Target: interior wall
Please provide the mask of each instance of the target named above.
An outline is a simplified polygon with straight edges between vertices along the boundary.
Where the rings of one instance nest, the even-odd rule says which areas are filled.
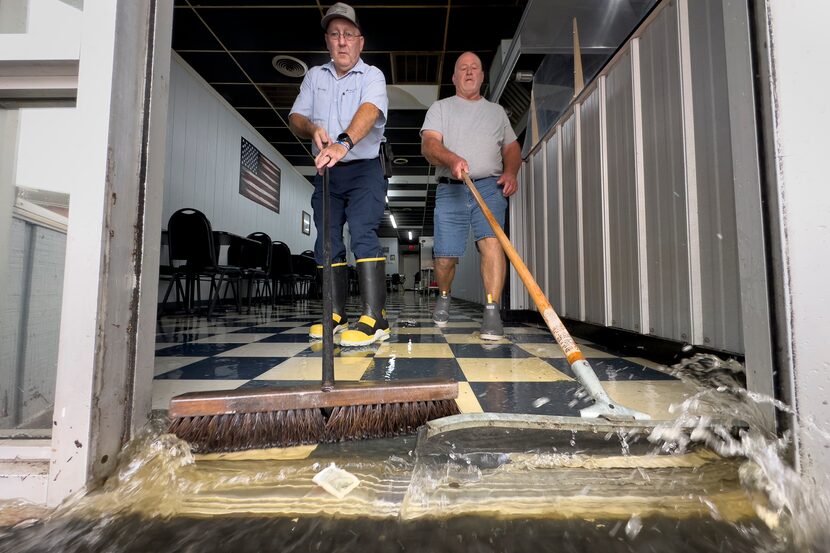
[[[380,238],[381,247],[384,249],[384,254],[386,258],[385,269],[385,273],[388,275],[399,273],[399,256],[398,252],[399,246],[397,238]]]
[[[730,352],[744,353],[743,322],[738,265],[741,247],[737,238],[736,187],[732,166],[751,163],[755,159],[735,160],[730,145],[745,130],[729,127],[729,92],[746,84],[727,79],[724,14],[720,1],[662,2],[566,112],[524,162],[518,204],[511,201],[511,238],[519,251],[537,258],[525,261],[538,279],[548,278],[548,290],[561,316]],[[526,309],[523,285],[515,283],[510,308]],[[547,218],[540,219],[534,207],[548,205]],[[764,230],[755,228],[750,233],[760,241]],[[736,27],[730,32],[747,34],[748,27]],[[540,257],[547,251],[546,267],[540,267]],[[545,237],[548,246],[539,249],[540,237]]]
[[[162,226],[166,228],[169,217],[178,209],[188,207],[200,210],[208,217],[214,230],[222,230],[245,236],[253,232],[265,232],[274,240],[285,242],[294,254],[313,248],[316,232],[313,224],[310,236],[302,233],[302,211],[312,214],[311,205],[312,185],[297,171],[223,99],[177,55],[172,53],[170,87]],[[281,169],[280,212],[276,213],[239,194],[240,149],[243,136]],[[162,264],[167,262],[163,251]]]

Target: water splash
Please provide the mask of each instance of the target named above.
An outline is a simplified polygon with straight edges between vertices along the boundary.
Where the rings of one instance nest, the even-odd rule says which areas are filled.
[[[794,418],[797,423],[819,435],[830,445],[830,437],[811,420],[800,416],[782,401],[747,390],[737,382],[744,368],[734,360],[723,360],[711,354],[697,354],[673,367],[673,375],[698,385],[699,391],[678,405],[673,405],[670,411],[677,417],[673,422],[655,427],[648,439],[665,451],[681,454],[694,444],[702,443],[723,457],[734,457],[746,459],[739,472],[742,485],[748,491],[766,499],[754,502],[758,516],[777,532],[783,546],[792,544],[798,551],[817,552],[830,551],[830,498],[822,486],[813,479],[803,477],[785,460],[792,446],[792,434],[788,431],[777,437],[765,429],[762,407],[770,405]]]

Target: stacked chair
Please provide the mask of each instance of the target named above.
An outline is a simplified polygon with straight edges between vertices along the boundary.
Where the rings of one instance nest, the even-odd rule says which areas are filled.
[[[273,241],[271,245],[271,253],[270,276],[272,287],[272,292],[273,304],[276,304],[277,298],[288,297],[292,303],[295,299],[298,277],[293,268],[293,257],[289,248],[285,243],[278,241]]]
[[[243,272],[241,267],[233,265],[219,265],[218,260],[218,249],[214,242],[214,235],[209,220],[202,212],[191,208],[184,208],[175,212],[168,221],[168,247],[170,263],[173,270],[162,304],[165,304],[174,285],[180,287],[183,279],[186,310],[191,313],[195,294],[197,301],[201,301],[201,288],[200,283],[206,280],[210,282],[210,289],[207,316],[211,317],[220,297],[221,285],[226,282],[233,292],[238,311],[240,307],[239,287]]]
[[[248,234],[247,238],[257,242],[256,246],[247,242],[232,242],[228,251],[228,264],[240,267],[242,272],[241,278],[248,283],[248,312],[250,312],[253,299],[272,295],[270,274],[271,254],[271,239],[267,234],[260,232]]]

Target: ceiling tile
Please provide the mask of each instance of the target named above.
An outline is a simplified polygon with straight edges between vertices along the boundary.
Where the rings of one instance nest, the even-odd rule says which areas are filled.
[[[431,51],[440,51],[443,46],[445,22],[447,12],[446,8],[413,8],[388,6],[390,7],[370,7],[358,8],[356,11],[365,35],[365,50],[406,51],[418,52]]]
[[[248,80],[243,73],[234,62],[231,56],[224,52],[217,51],[215,52],[183,52],[179,55],[204,79],[210,83],[223,82],[248,83]]]
[[[481,5],[457,6],[454,2],[450,12],[449,25],[451,29],[461,31],[467,29],[467,32],[453,32],[448,34],[447,41],[447,50],[454,50],[461,51],[470,50],[475,52],[482,51],[489,51],[494,52],[502,39],[512,39],[524,10],[506,6],[487,6],[486,11],[487,17],[479,17],[482,10]],[[474,21],[475,25],[471,29],[470,22]]]
[[[268,107],[268,103],[253,85],[239,84],[214,84],[213,86],[229,103],[235,107]]]
[[[423,124],[427,110],[389,110],[387,117],[387,121],[386,128],[413,128],[420,129]]]
[[[320,13],[315,4],[307,7],[243,8],[202,8],[197,10],[211,29],[216,33],[226,48],[230,50],[267,50],[275,53],[287,51],[318,51],[325,48],[325,40],[323,30],[320,25]]]
[[[255,127],[283,126],[282,122],[272,108],[268,107],[267,108],[245,109],[236,109],[249,123]],[[280,112],[287,124],[287,110]]]
[[[220,46],[208,30],[195,14],[192,9],[185,7],[183,8],[175,8],[173,16],[173,22],[174,30],[172,40],[172,47],[176,50],[219,50]]]
[[[270,52],[234,52],[233,55],[251,79],[256,83],[264,83],[293,84],[299,85],[303,77],[289,77],[281,74],[274,68],[272,61],[276,53]],[[300,53],[291,55],[306,64],[308,68],[328,62],[329,57],[326,53]]]

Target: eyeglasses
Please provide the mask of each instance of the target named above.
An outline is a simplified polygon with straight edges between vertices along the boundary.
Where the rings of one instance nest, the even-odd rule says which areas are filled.
[[[333,32],[327,32],[326,35],[330,40],[335,42],[339,40],[341,36],[348,42],[351,42],[363,35],[353,33],[348,31],[342,33],[335,31]]]

